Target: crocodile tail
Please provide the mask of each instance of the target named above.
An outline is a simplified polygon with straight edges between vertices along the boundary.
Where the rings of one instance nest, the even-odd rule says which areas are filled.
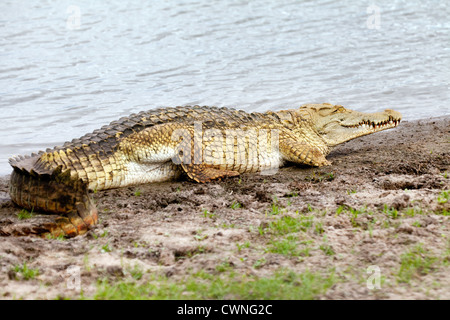
[[[51,170],[40,164],[40,155],[33,154],[30,156],[13,158],[9,160],[14,170],[10,179],[10,194],[12,201],[21,207],[33,212],[40,211],[57,214],[51,221],[36,225],[8,226],[0,230],[0,234],[7,235],[23,235],[34,234],[42,236],[64,236],[71,237],[85,233],[91,226],[97,223],[98,219],[97,210],[88,192],[87,184],[76,176],[71,176],[70,170],[63,171],[61,166]]]

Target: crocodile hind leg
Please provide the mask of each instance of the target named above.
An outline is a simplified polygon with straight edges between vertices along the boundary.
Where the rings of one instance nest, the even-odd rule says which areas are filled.
[[[94,204],[88,192],[87,185],[80,180],[71,178],[68,173],[63,173],[59,170],[55,170],[51,175],[45,174],[40,174],[30,171],[15,169],[11,175],[10,186],[10,194],[13,201],[18,205],[32,212],[37,212],[54,213],[51,215],[36,215],[32,218],[19,223],[0,228],[0,235],[6,236],[9,235],[35,235],[45,237],[49,236],[54,237],[64,236],[71,237],[85,233],[89,228],[97,223],[98,219],[98,214]]]

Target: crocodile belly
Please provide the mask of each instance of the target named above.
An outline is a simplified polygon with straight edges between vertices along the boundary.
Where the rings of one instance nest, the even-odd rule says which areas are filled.
[[[170,161],[158,163],[140,163],[131,161],[124,164],[120,173],[115,173],[114,182],[111,187],[114,188],[119,187],[123,187],[147,183],[170,181],[178,178],[181,174],[181,168],[177,165]],[[100,190],[99,185],[99,181],[95,180],[90,182],[88,188],[91,190]]]
[[[163,163],[139,163],[131,161],[125,165],[125,172],[124,179],[122,185],[124,186],[147,183],[169,181],[178,178],[182,172],[180,167],[173,163],[171,160]]]

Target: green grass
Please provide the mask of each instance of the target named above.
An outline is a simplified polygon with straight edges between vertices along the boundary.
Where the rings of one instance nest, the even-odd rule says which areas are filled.
[[[397,273],[397,280],[400,282],[409,283],[413,278],[430,273],[432,271],[435,264],[438,260],[438,258],[432,256],[430,252],[424,248],[422,244],[418,244],[408,251],[401,255],[401,264],[399,269]]]
[[[39,275],[39,269],[32,269],[27,266],[26,262],[22,265],[18,265],[13,268],[13,271],[21,274],[23,279],[26,280],[34,279],[35,277]]]
[[[250,247],[250,243],[251,242],[247,241],[246,242],[242,244],[236,243],[237,249],[238,247],[238,252],[240,252],[243,250],[241,249],[248,248]]]
[[[99,235],[94,232],[92,232],[93,238],[97,240],[97,238],[98,240],[100,236],[101,237],[103,238],[108,236],[108,230],[104,230],[102,234]]]
[[[134,196],[138,197],[141,196],[142,193],[140,189],[138,188],[137,188],[134,193]]]
[[[284,216],[270,222],[266,227],[259,227],[258,230],[261,237],[268,234],[273,237],[267,242],[265,252],[280,254],[290,257],[305,257],[310,255],[311,248],[308,247],[309,241],[299,241],[299,233],[303,233],[309,230],[313,230],[314,233],[319,234],[323,234],[324,232],[323,226],[321,222],[314,222],[314,216],[298,216],[294,217],[290,216]]]
[[[399,213],[397,209],[389,207],[385,204],[383,209],[383,213],[384,213],[388,216],[393,219],[397,219],[399,217]]]
[[[231,229],[236,228],[236,224],[232,223],[233,224],[222,223],[220,226],[220,228],[227,229]]]
[[[230,207],[231,207],[231,209],[235,210],[241,208],[242,208],[242,204],[236,201],[233,201]]]
[[[132,278],[136,280],[140,280],[143,277],[144,273],[144,272],[138,264],[135,264],[134,267],[127,270],[130,274]]]
[[[422,226],[420,222],[421,221],[415,221],[412,225],[419,228]]]
[[[101,247],[101,252],[103,253],[107,253],[112,251],[111,246],[110,248],[109,243],[106,244]]]
[[[232,299],[257,300],[264,299],[311,300],[326,292],[337,281],[333,272],[326,276],[308,271],[299,274],[288,270],[280,269],[271,276],[267,277],[260,277],[234,274],[234,272],[225,273],[220,276],[212,275],[202,271],[191,275],[186,278],[175,281],[163,276],[155,276],[149,281],[139,284],[134,281],[121,281],[113,283],[106,279],[98,282],[97,291],[92,298],[103,300],[145,300],[154,299],[158,300],[169,299],[195,299],[199,300],[212,299]]]
[[[422,215],[424,214],[423,210],[421,208],[417,207],[409,207],[404,209],[404,214],[413,217],[417,215],[417,214]]]
[[[86,270],[86,271],[90,272],[92,268],[89,262],[89,255],[86,253],[83,258],[83,263],[84,267]]]
[[[309,256],[310,248],[308,247],[301,249],[299,249],[300,242],[298,240],[294,235],[290,235],[285,238],[278,240],[271,240],[267,245],[266,252],[274,253],[283,255],[291,257],[300,257]]]
[[[216,218],[216,215],[212,213],[211,213],[206,209],[205,208],[202,212],[202,213],[205,218],[214,219]]]
[[[108,236],[108,230],[104,230],[102,234],[99,236],[103,238]]]
[[[197,241],[202,241],[208,238],[208,235],[202,234],[202,230],[197,230],[195,236],[194,234],[194,239]]]
[[[447,244],[446,249],[442,255],[442,258],[443,266],[447,267],[450,266],[450,238],[448,241],[447,239]]]
[[[266,210],[266,215],[279,215],[282,213],[286,212],[287,210],[281,206],[277,197],[274,197],[269,209],[270,210]],[[291,196],[288,196],[289,200],[288,198],[287,204],[288,206],[292,205],[292,201],[290,200]]]
[[[231,270],[233,268],[231,263],[227,261],[225,261],[221,263],[217,265],[216,265],[215,269],[216,271],[222,273]]]
[[[64,235],[60,235],[56,236],[52,234],[51,235],[50,233],[45,235],[45,238],[49,240],[53,240],[66,241],[67,239]]]
[[[22,209],[17,215],[17,217],[19,220],[23,220],[32,218],[34,216],[33,211],[32,209],[31,212],[27,211],[26,209]]]
[[[448,210],[447,203],[449,203],[450,197],[450,190],[442,190],[438,196],[437,199],[437,201],[441,206],[442,204],[442,208],[435,211],[434,213],[438,215],[449,216],[450,216],[450,211]]]
[[[340,205],[336,210],[336,216],[339,216],[343,211],[344,213],[344,211],[346,207],[342,205]]]
[[[298,217],[284,216],[269,223],[269,224],[265,231],[269,231],[273,234],[280,235],[284,235],[301,231],[305,232],[314,225],[313,221],[314,217],[310,216],[300,216]]]
[[[442,211],[436,211],[435,214],[446,216],[450,216],[450,211],[444,208],[443,207]]]
[[[325,244],[320,245],[320,250],[322,250],[326,255],[330,256],[335,255],[335,251],[334,250],[330,245],[325,243]]]
[[[353,227],[360,227],[360,222],[357,221],[357,220],[360,215],[369,214],[369,215],[373,214],[372,212],[367,210],[367,207],[364,207],[360,209],[349,207],[348,210],[351,216],[350,221]]]
[[[357,221],[358,217],[361,215],[367,215],[371,216],[375,213],[374,212],[368,209],[367,206],[358,209],[351,207],[343,205],[340,205],[336,210],[336,216],[338,216],[342,214],[343,213],[348,213],[350,216],[350,221],[353,227],[360,227],[361,223]]]
[[[275,198],[271,205],[270,210],[268,213],[270,215],[279,215],[282,211],[282,210],[279,205],[277,200]]]
[[[259,269],[263,267],[267,261],[266,260],[265,258],[261,258],[257,260],[256,260],[254,264],[253,263],[253,267],[256,269]]]
[[[443,190],[439,195],[437,199],[438,203],[443,204],[447,203],[449,201],[450,197],[450,191],[448,190]]]
[[[314,232],[319,235],[324,233],[325,231],[323,227],[323,223],[321,222],[317,222],[314,227]]]

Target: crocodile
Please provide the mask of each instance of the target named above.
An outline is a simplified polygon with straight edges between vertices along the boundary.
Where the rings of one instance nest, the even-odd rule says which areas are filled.
[[[10,163],[13,168],[9,185],[10,196],[14,203],[28,210],[53,214],[48,222],[22,227],[14,225],[0,227],[0,235],[27,235],[72,237],[86,233],[98,220],[98,213],[91,196],[91,192],[146,183],[166,181],[179,178],[183,173],[193,180],[202,183],[246,173],[272,174],[287,161],[316,167],[332,165],[326,158],[332,148],[342,143],[361,136],[396,127],[401,122],[401,113],[389,109],[375,113],[364,113],[347,109],[341,105],[321,104],[306,104],[294,109],[251,113],[224,107],[190,106],[154,109],[124,117],[88,134],[57,147],[29,155],[10,158]]]

